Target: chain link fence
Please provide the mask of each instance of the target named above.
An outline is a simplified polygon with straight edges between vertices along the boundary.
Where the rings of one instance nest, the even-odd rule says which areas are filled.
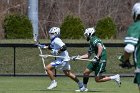
[[[41,58],[39,55],[40,53],[37,47],[33,44],[0,44],[0,75],[3,76],[38,76],[45,75]],[[105,43],[105,45],[107,48],[108,57],[106,70],[105,74],[116,74],[118,73],[123,75],[124,76],[133,76],[134,68],[128,69],[124,69],[120,67],[119,66],[120,63],[117,58],[119,55],[123,54],[123,47],[124,45],[120,43]],[[68,47],[68,51],[70,56],[72,56],[81,55],[86,53],[88,49],[88,44],[71,44],[69,43],[65,45],[69,46]],[[88,62],[84,61],[70,61],[71,67],[73,72],[77,75],[82,76],[83,74],[84,69],[85,69]],[[52,61],[56,59],[54,58],[49,57],[45,59],[45,63],[46,65],[50,63]],[[55,72],[56,76],[63,75],[64,75],[62,71],[58,70],[55,70]],[[43,50],[43,54],[49,54],[49,51],[44,49]],[[93,74],[90,75],[94,75],[94,72]],[[132,60],[131,61],[132,63]]]

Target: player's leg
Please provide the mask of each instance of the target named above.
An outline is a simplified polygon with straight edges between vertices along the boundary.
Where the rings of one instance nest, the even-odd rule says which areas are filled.
[[[52,89],[56,87],[57,87],[57,83],[54,76],[53,70],[57,64],[54,62],[52,62],[46,66],[46,70],[50,79],[51,79],[51,82],[48,88],[46,89]]]
[[[92,63],[89,63],[86,69],[84,70],[83,75],[83,82],[84,86],[79,90],[82,91],[88,91],[87,85],[88,83],[90,73],[94,71],[93,69],[94,67]]]
[[[77,77],[76,75],[71,72],[71,68],[69,62],[63,62],[64,65],[62,65],[62,69],[65,75],[69,77],[73,80],[78,84],[79,88],[83,87],[83,83],[81,82],[80,81]]]
[[[103,64],[103,62],[96,65],[97,66],[95,70],[95,81],[98,82],[104,82],[112,80],[115,80],[120,87],[121,82],[120,81],[120,75],[119,74],[112,76],[102,76],[102,73],[106,71],[105,69],[106,65],[105,61]]]
[[[83,74],[83,83],[85,87],[87,87],[88,79],[89,81],[89,76],[92,71],[91,71],[87,68],[86,68]]]
[[[83,87],[83,83],[81,82],[80,81],[77,77],[77,76],[73,74],[70,70],[63,70],[64,74],[69,77],[73,80],[78,84],[79,88],[82,88]]]
[[[86,68],[83,75],[83,84],[85,85],[78,90],[75,91],[79,92],[82,91],[80,92],[87,91],[88,91],[87,87],[88,79],[89,81],[89,76],[92,71],[91,71],[87,68]]]
[[[55,79],[53,71],[54,67],[53,68],[52,64],[48,64],[46,67],[46,70],[50,79],[53,80]]]
[[[88,91],[87,86],[89,80],[89,76],[92,71],[93,70],[91,70],[87,68],[86,68],[83,74],[83,82],[85,89],[84,91]]]
[[[140,70],[135,70],[136,74],[135,72],[134,83],[138,84],[139,93],[140,93],[140,71],[139,73]]]
[[[138,84],[139,93],[140,93],[140,84]]]
[[[120,87],[120,82],[121,84],[120,79],[120,75],[119,74],[112,76],[102,76],[102,74],[99,74],[99,76],[95,76],[95,81],[98,82],[104,82],[112,80],[115,80],[119,85]]]

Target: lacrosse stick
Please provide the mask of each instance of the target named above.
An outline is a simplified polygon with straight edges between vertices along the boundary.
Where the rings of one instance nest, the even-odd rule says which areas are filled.
[[[42,49],[38,46],[39,42],[38,37],[36,34],[34,40],[36,44],[37,45],[41,55],[43,54]],[[45,59],[42,57],[41,57],[44,69],[46,68],[45,63]],[[45,70],[46,75],[47,73],[47,71]]]
[[[57,56],[51,55],[45,54],[47,55],[38,55],[44,58],[50,57],[61,58],[66,58],[62,56]],[[76,60],[87,61],[91,61],[92,62],[94,60],[88,59],[86,59],[76,58]],[[72,59],[72,57],[69,58]]]

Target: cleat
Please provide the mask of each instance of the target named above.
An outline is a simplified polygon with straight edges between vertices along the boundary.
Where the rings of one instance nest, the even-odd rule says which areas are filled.
[[[117,78],[114,79],[120,88],[121,85],[120,76],[119,74],[118,74],[114,76]]]
[[[47,89],[52,89],[56,87],[57,87],[57,82],[56,81],[54,82],[53,80]]]
[[[132,68],[132,64],[130,62],[127,62],[119,64],[120,67],[124,68],[128,68],[128,69]]]
[[[87,92],[88,90],[86,87],[84,91],[79,90],[81,89],[76,90],[74,91],[79,92]]]
[[[89,90],[83,86],[84,87],[82,87],[77,90],[74,91],[78,92],[87,92]]]

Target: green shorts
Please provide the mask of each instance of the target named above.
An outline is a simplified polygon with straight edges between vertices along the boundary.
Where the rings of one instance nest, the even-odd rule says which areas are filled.
[[[134,83],[139,84],[140,84],[140,73],[136,73],[134,79]]]
[[[106,62],[99,63],[93,64],[91,61],[87,66],[87,68],[91,71],[95,71],[95,76],[101,75],[99,74],[102,73],[106,71],[105,69],[106,65]]]

